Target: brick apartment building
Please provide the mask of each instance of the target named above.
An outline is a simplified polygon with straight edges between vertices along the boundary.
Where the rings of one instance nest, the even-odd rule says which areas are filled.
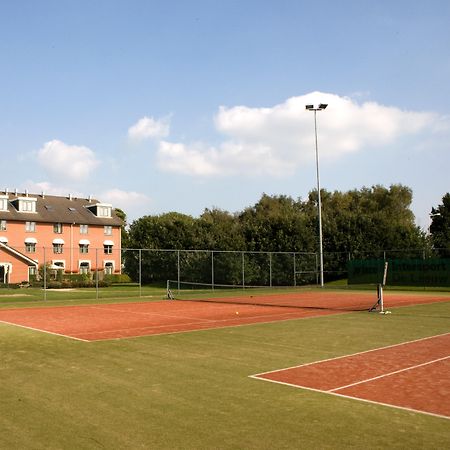
[[[123,222],[117,215],[112,205],[100,202],[91,198],[76,198],[70,195],[66,197],[12,192],[6,191],[0,191],[0,283],[20,283],[29,280],[30,275],[36,274],[39,267],[45,263],[51,269],[73,274],[97,271],[107,274],[121,273],[121,226]]]

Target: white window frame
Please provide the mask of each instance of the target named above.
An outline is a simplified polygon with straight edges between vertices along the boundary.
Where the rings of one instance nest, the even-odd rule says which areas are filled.
[[[88,234],[89,232],[89,225],[85,224],[80,224],[80,234]]]
[[[62,234],[63,232],[63,224],[61,223],[54,223],[53,226],[53,232],[56,234]]]
[[[79,246],[79,250],[80,254],[88,254],[89,252],[89,244],[81,244],[80,242]]]
[[[107,236],[111,236],[112,234],[112,226],[110,225],[105,225],[104,228],[104,235]]]
[[[6,231],[7,229],[7,221],[5,220],[0,220],[0,231]]]
[[[60,243],[53,243],[53,253],[56,254],[63,254],[64,250],[63,248],[64,244]]]
[[[109,244],[104,244],[104,254],[109,255],[113,254],[113,245]]]
[[[28,232],[36,232],[36,222],[30,221],[26,221],[25,224],[25,231]]]
[[[104,263],[104,271],[105,275],[110,275],[114,274],[115,269],[114,262],[115,261],[109,260],[105,260]],[[109,267],[111,268],[111,272],[109,271]],[[107,268],[108,266],[108,270]]]
[[[8,197],[6,196],[0,196],[0,211],[8,211]]]
[[[36,206],[37,200],[36,198],[28,197],[19,197],[18,202],[19,200],[19,212],[34,213],[36,213]]]
[[[82,274],[88,274],[91,270],[91,262],[88,260],[79,260],[79,273]],[[87,264],[87,271],[85,271],[84,266],[85,268]],[[82,269],[83,266],[83,271]]]
[[[112,216],[112,206],[108,204],[98,204],[96,205],[97,213],[97,217],[107,218],[111,218]]]
[[[26,253],[36,253],[36,243],[34,242],[25,242],[25,249]]]

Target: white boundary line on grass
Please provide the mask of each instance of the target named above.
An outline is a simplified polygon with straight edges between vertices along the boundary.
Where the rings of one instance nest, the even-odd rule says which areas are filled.
[[[374,349],[337,357],[325,359],[286,368],[261,373],[249,376],[249,378],[273,383],[310,391],[368,403],[378,405],[389,407],[416,413],[424,414],[448,420],[450,420],[450,417],[443,415],[387,403],[380,402],[338,393],[336,391],[389,376],[412,369],[442,361],[450,358],[450,356],[443,357],[438,359],[407,368],[396,371],[354,383],[329,390],[325,390],[303,386],[291,383],[263,378],[263,375],[266,375],[321,363],[345,358],[391,348],[408,344],[445,336],[450,335],[450,333],[445,333],[428,337],[391,345]]]
[[[66,338],[78,341],[85,342],[91,342],[91,341],[79,338],[72,336],[49,331],[43,329],[30,327],[31,326],[27,326],[15,323],[2,320],[0,320],[0,324],[1,323],[26,329],[40,332],[52,335]]]
[[[394,344],[386,346],[345,355],[314,361],[311,362],[283,368],[251,375],[251,377],[256,377],[269,374],[283,371],[317,364],[350,357],[355,356],[362,355],[368,353],[387,349],[405,345],[423,341],[431,339],[445,336],[450,335],[450,332],[441,334],[413,340],[397,344]]]
[[[355,400],[371,404],[379,405],[402,410],[410,412],[424,414],[443,419],[450,420],[450,417],[446,416],[421,410],[417,410],[412,408],[404,407],[392,404],[380,402],[374,400],[370,400],[366,399],[342,394],[334,392],[321,390],[315,388],[307,387],[285,382],[261,378],[255,375],[252,375],[248,378],[252,378],[260,381],[264,381],[287,386],[310,391],[323,394],[340,397],[346,399]]]
[[[373,381],[384,378],[401,373],[407,371],[412,370],[428,365],[438,362],[443,361],[450,358],[450,355],[430,361],[419,364],[411,366],[378,376],[366,379],[353,383],[328,390],[323,392],[330,392],[330,393],[338,391],[355,386]]]

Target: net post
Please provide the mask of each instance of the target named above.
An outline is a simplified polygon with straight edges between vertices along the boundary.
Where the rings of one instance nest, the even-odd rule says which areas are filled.
[[[380,313],[384,313],[383,293],[383,284],[380,284],[379,287],[379,297]]]
[[[377,311],[381,314],[389,314],[390,312],[391,311],[386,311],[384,310],[384,306],[383,289],[386,283],[387,277],[388,263],[389,262],[385,261],[383,274],[382,281],[381,283],[377,284],[377,301],[373,307],[368,311],[370,312]]]
[[[172,292],[170,288],[170,280],[167,280],[166,287],[166,299],[169,300],[174,300],[174,297]]]

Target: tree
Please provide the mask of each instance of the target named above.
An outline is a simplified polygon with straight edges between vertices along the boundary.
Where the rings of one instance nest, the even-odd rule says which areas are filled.
[[[133,222],[129,230],[129,243],[132,249],[145,249],[140,252],[136,251],[127,253],[127,257],[125,261],[126,273],[131,276],[133,280],[137,280],[139,272],[139,258],[141,258],[141,282],[163,281],[177,278],[177,262],[178,254],[174,252],[151,250],[170,250],[197,249],[203,246],[201,233],[197,233],[198,223],[192,216],[171,212],[157,216],[145,216]],[[184,253],[182,262],[185,268],[193,264],[189,259],[190,255]]]
[[[119,208],[115,208],[115,212],[118,217],[123,221],[123,223],[121,227],[121,248],[126,249],[124,248],[128,248],[129,244],[129,240],[127,228],[127,217],[125,212]]]
[[[431,213],[431,224],[429,229],[433,246],[440,256],[450,257],[450,193],[446,193],[442,199],[442,204],[435,208],[433,206]]]
[[[202,235],[202,239],[204,243],[204,248],[214,250],[223,250],[232,251],[230,250],[242,251],[245,247],[245,240],[237,217],[226,211],[221,210],[217,208],[205,209],[199,220],[199,231]]]
[[[282,195],[278,196],[270,196],[264,193],[260,200],[252,207],[247,208],[238,216],[244,236],[247,250],[252,251],[278,252],[285,251],[289,252],[294,251],[312,251],[314,246],[311,237],[311,222],[307,212],[301,200],[296,201],[290,197]]]

